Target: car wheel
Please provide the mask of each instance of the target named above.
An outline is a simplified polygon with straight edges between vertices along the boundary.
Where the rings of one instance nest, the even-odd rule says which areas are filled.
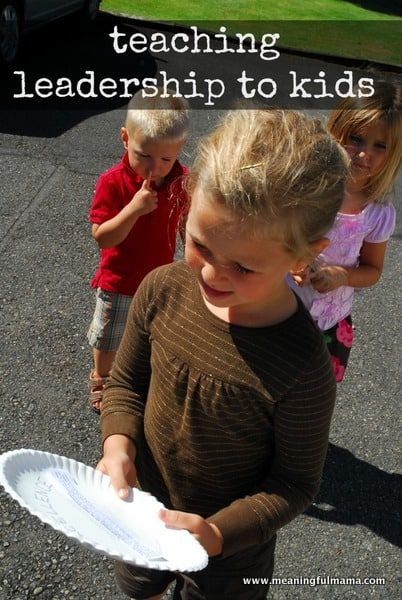
[[[15,0],[0,0],[0,62],[3,64],[10,64],[16,59],[20,45],[21,31],[21,15],[19,6]]]
[[[83,12],[83,17],[85,21],[90,22],[94,22],[98,16],[99,8],[101,0],[87,0],[84,7]]]

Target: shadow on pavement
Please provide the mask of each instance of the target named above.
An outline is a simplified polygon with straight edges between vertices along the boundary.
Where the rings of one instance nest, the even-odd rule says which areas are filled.
[[[398,547],[402,547],[401,522],[402,490],[402,475],[388,473],[366,462],[357,458],[349,451],[330,443],[320,491],[313,506],[306,511],[307,515],[321,520],[348,525],[360,524],[368,528],[376,534]]]
[[[96,23],[89,27],[79,26],[73,18],[68,18],[26,35],[21,53],[18,60],[8,72],[2,72],[0,82],[0,132],[28,136],[55,137],[92,115],[125,106],[130,98],[106,98],[101,95],[97,98],[92,97],[85,99],[77,95],[73,98],[55,98],[43,99],[29,98],[15,99],[14,95],[22,94],[22,75],[14,72],[24,72],[26,94],[33,92],[32,83],[43,77],[48,78],[55,84],[60,77],[69,78],[76,82],[77,76],[87,78],[86,71],[93,71],[97,81],[109,77],[119,81],[119,77],[141,79],[154,76],[158,68],[152,56],[147,52],[136,54],[129,51],[123,54],[117,54],[113,49],[113,42],[109,35],[117,23],[120,32],[130,35],[138,30],[129,20],[102,13]],[[132,84],[129,89],[131,95],[140,87]],[[90,84],[85,84],[84,88],[86,92],[90,89]]]

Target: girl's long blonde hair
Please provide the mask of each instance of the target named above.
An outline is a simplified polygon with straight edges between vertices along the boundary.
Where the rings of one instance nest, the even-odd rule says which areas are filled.
[[[385,162],[384,168],[366,184],[362,190],[366,195],[369,201],[379,203],[387,200],[387,196],[392,190],[402,162],[402,93],[401,88],[391,82],[383,81],[376,81],[374,95],[368,98],[349,98],[342,100],[330,114],[328,120],[328,128],[331,133],[342,145],[346,145],[348,136],[359,133],[367,127],[378,121],[384,122],[387,128],[387,142]]]
[[[204,194],[228,209],[252,231],[261,232],[261,226],[268,227],[270,235],[276,235],[292,253],[302,256],[307,256],[309,243],[322,238],[332,225],[344,195],[349,161],[345,152],[328,132],[320,121],[297,112],[274,109],[238,109],[228,113],[219,126],[199,144],[198,154],[190,176],[190,192],[197,188]]]

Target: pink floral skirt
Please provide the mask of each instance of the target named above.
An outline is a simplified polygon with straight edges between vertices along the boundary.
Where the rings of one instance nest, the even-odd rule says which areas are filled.
[[[336,380],[337,383],[341,382],[344,377],[348,361],[351,348],[353,344],[354,334],[351,315],[349,315],[331,328],[323,332],[324,338],[331,356]]]

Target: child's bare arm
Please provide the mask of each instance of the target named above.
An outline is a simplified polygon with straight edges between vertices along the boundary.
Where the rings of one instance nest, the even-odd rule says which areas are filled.
[[[357,288],[369,287],[375,285],[381,277],[386,250],[387,242],[375,243],[364,242],[360,254],[360,263],[358,267],[351,268],[340,266],[327,266],[319,268],[315,274],[311,277],[311,283],[316,290],[323,293],[331,291],[341,286],[346,285]]]
[[[151,184],[150,179],[145,179],[140,190],[135,194],[130,202],[114,217],[106,221],[99,225],[95,223],[92,227],[92,236],[101,248],[113,247],[119,245],[127,236],[135,223],[139,217],[153,211],[157,208],[157,192],[151,188]]]

